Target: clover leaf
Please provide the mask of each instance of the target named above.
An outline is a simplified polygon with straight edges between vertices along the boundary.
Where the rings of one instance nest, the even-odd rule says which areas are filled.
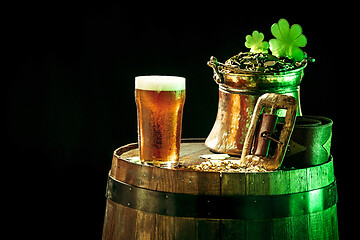
[[[263,43],[264,38],[264,34],[257,31],[253,31],[252,35],[247,35],[246,38],[245,46],[248,48],[250,48],[250,52],[259,53],[268,53],[269,43],[265,41]]]
[[[304,52],[299,47],[304,47],[307,43],[306,37],[302,34],[302,30],[301,26],[297,24],[293,24],[290,29],[288,21],[284,19],[280,19],[279,21],[271,26],[271,32],[276,39],[272,39],[269,41],[270,49],[275,56],[280,57],[287,57],[296,61],[302,61],[305,56]]]

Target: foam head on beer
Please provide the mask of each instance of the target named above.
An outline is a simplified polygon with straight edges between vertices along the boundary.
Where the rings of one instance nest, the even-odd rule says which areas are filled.
[[[141,76],[135,77],[135,89],[147,90],[154,91],[174,91],[185,90],[185,78],[181,77],[173,76],[168,76],[153,75],[149,76]]]

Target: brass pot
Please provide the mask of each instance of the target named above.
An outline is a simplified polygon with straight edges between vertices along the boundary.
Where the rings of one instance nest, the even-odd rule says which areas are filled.
[[[284,72],[274,73],[267,73],[246,71],[239,73],[229,73],[226,71],[221,71],[218,65],[211,61],[207,64],[214,69],[214,80],[219,86],[219,100],[217,117],[211,132],[205,141],[205,145],[212,150],[216,152],[234,155],[241,155],[241,153],[247,132],[250,125],[251,119],[257,99],[264,93],[275,93],[289,95],[295,97],[298,105],[297,116],[301,116],[300,95],[300,85],[304,72],[305,65],[296,69]],[[285,116],[285,110],[281,110],[277,113],[280,117]]]

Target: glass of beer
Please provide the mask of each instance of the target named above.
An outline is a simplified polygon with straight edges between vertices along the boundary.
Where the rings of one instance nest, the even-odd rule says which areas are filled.
[[[138,140],[140,151],[140,158],[141,162],[151,164],[160,167],[174,167],[178,165],[181,136],[182,119],[183,113],[183,108],[185,100],[185,78],[172,76],[157,76],[140,76],[135,78],[135,96],[137,108],[138,132]]]

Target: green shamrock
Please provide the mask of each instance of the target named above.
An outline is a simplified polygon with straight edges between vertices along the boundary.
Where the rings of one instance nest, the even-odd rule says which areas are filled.
[[[268,53],[269,43],[265,41],[263,43],[264,38],[264,34],[257,31],[253,31],[252,36],[251,35],[247,35],[246,38],[245,46],[248,48],[250,48],[250,52],[259,53]]]
[[[296,61],[301,61],[304,59],[305,55],[303,51],[298,47],[305,47],[307,41],[306,37],[302,34],[302,30],[301,26],[297,24],[293,24],[290,29],[288,21],[284,19],[280,19],[279,21],[271,26],[271,32],[276,39],[272,39],[269,41],[270,49],[275,56],[280,57],[287,57]]]

